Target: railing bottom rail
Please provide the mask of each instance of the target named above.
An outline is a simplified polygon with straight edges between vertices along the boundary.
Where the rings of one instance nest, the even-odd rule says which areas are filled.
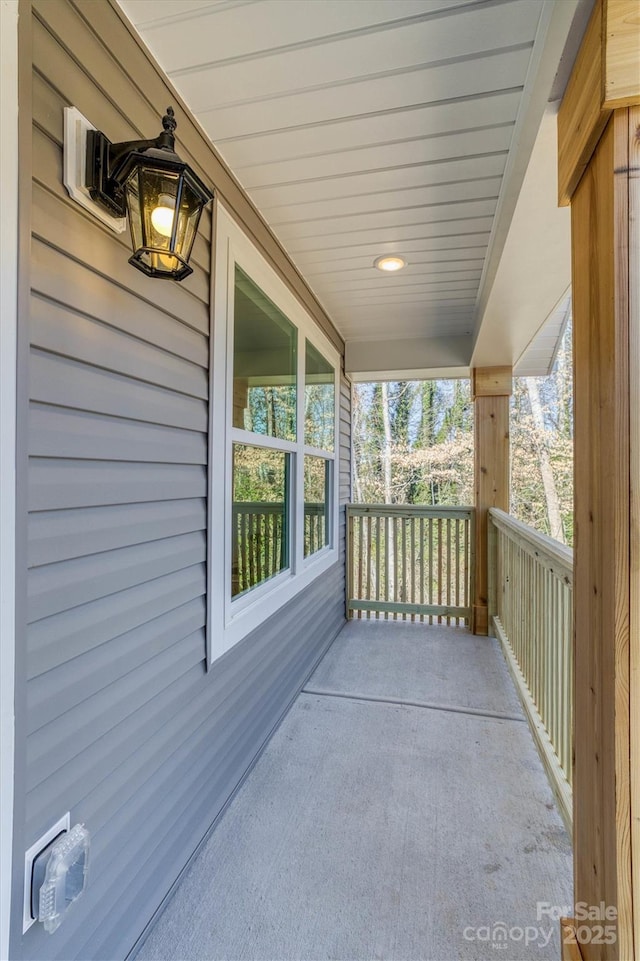
[[[455,607],[406,603],[394,603],[383,601],[349,600],[349,611],[358,611],[376,613],[386,613],[407,615],[434,616],[469,620],[470,616],[470,608]]]

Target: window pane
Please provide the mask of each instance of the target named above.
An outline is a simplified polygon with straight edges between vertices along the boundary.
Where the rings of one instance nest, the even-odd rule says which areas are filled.
[[[251,589],[289,567],[289,455],[283,452],[236,444],[233,448],[233,516],[232,539],[232,575],[231,592],[234,597]]]
[[[296,374],[297,330],[283,314],[237,265],[235,271],[234,324],[234,364],[233,427],[292,441],[296,440]]]
[[[305,456],[304,463],[304,495],[305,499],[304,522],[304,556],[306,557],[321,549],[329,544],[329,500],[328,493],[330,489],[331,462],[321,457]]]
[[[334,447],[335,373],[333,368],[313,345],[306,341],[305,423],[305,445],[332,451]]]

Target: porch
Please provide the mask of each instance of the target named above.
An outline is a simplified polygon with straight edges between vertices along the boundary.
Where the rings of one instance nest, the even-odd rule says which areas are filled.
[[[638,25],[635,0],[387,0],[317,3],[115,0],[3,0],[0,67],[8,94],[2,170],[3,220],[0,615],[2,671],[0,960],[197,959],[446,959],[560,956],[558,914],[574,915],[577,940],[562,953],[586,961],[632,961],[640,943],[640,746],[639,415],[638,237]],[[452,377],[470,379],[474,421],[474,480],[463,515],[406,519],[398,510],[373,518],[351,512],[355,382]],[[573,282],[576,563],[509,517],[510,395],[524,359]],[[185,283],[161,284],[130,267],[126,225],[88,201],[83,131],[93,128],[117,145],[149,136],[172,103],[180,156],[215,197],[200,219]],[[91,843],[86,889],[52,935],[41,914],[37,860],[60,831],[83,824]],[[266,404],[251,410],[250,392],[260,389]],[[148,213],[169,211],[162,192]],[[602,909],[614,932],[590,920]],[[388,256],[403,273],[380,272]]]
[[[364,619],[349,622],[335,640],[181,882],[137,956],[140,961],[214,959],[321,958],[466,959],[495,958],[495,948],[505,946],[508,959],[560,957],[558,920],[537,914],[539,901],[563,910],[572,903],[572,849],[496,638],[472,636],[465,627]]]

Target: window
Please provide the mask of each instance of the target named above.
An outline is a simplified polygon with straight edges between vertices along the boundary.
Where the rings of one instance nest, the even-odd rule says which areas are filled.
[[[305,444],[317,448],[333,451],[334,447],[335,399],[335,376],[334,369],[308,340],[306,344],[305,385]]]
[[[237,264],[235,270],[234,311],[233,406],[233,427],[289,441],[296,439],[296,365],[297,330]]]
[[[336,374],[340,358],[336,350],[244,234],[219,205],[216,221],[215,310],[211,404],[210,508],[211,512],[209,551],[210,592],[209,633],[210,660],[215,660],[337,561],[337,490],[336,437],[337,407]]]
[[[305,451],[312,447],[314,454],[305,453],[304,464],[304,491],[305,513],[304,552],[306,558],[329,544],[329,533],[331,477],[333,461],[326,456],[320,456],[321,449],[331,453],[334,449],[335,425],[335,373],[333,368],[312,343],[307,340],[305,355]]]
[[[231,593],[233,597],[250,590],[289,567],[289,454],[251,446],[233,444],[232,556],[231,579]]]
[[[329,544],[329,531],[330,519],[329,510],[330,470],[332,462],[319,457],[305,455],[304,462],[304,503],[305,513],[304,552],[305,558]]]

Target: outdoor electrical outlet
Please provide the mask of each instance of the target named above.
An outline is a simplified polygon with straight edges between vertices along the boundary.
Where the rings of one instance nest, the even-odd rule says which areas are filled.
[[[45,880],[46,870],[52,848],[56,841],[66,833],[66,831],[62,831],[41,851],[37,854],[33,861],[32,867],[31,884],[31,917],[37,920],[39,913],[39,896],[40,890]]]
[[[23,921],[23,934],[36,922],[38,915],[38,901],[40,888],[44,878],[48,856],[41,857],[57,838],[62,834],[70,830],[70,812],[68,812],[34,843],[25,854],[24,880]],[[39,879],[39,884],[36,876],[36,865]]]

